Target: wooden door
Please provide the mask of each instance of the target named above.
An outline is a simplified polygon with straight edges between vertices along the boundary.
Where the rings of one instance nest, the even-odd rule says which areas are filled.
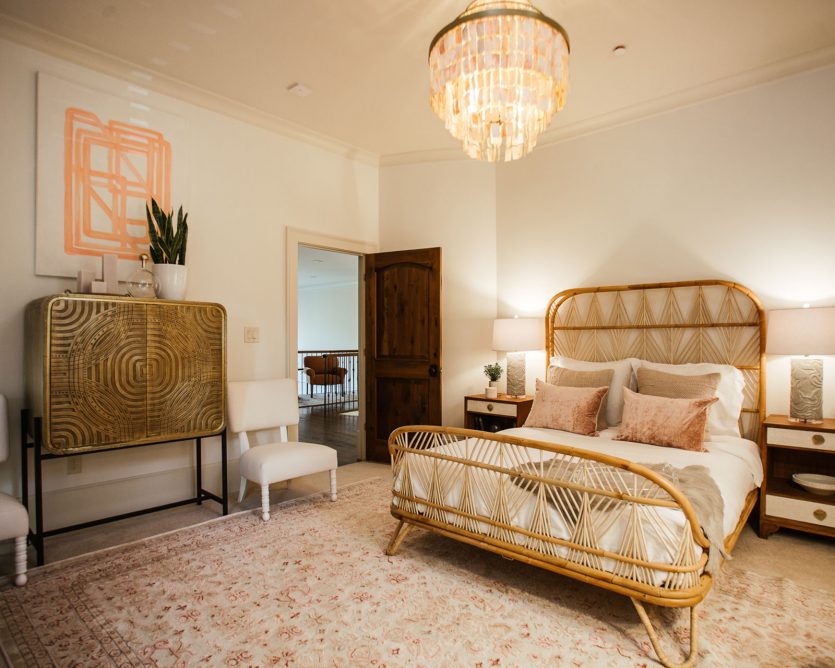
[[[428,248],[366,255],[365,281],[366,289],[366,415],[366,458],[375,461],[389,461],[387,440],[391,431],[400,426],[416,424],[441,425],[441,248]]]

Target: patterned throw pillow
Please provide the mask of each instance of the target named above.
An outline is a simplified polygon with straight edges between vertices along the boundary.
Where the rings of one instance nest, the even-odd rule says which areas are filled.
[[[609,386],[593,388],[561,387],[549,384],[537,379],[536,384],[536,392],[531,410],[524,427],[538,427],[561,430],[591,436],[597,436],[597,416]]]
[[[651,395],[639,394],[625,388],[624,393],[625,403],[623,417],[616,440],[637,442],[695,451],[704,451],[704,441],[705,427],[710,407],[719,400],[715,397],[690,399],[660,397]]]

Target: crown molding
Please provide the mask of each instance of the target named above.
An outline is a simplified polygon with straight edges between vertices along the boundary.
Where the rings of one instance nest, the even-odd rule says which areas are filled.
[[[152,79],[142,85],[157,92],[222,114],[365,164],[384,167],[421,163],[471,160],[458,147],[378,155],[271,114],[142,66],[106,53],[0,13],[0,37],[91,69],[125,80],[131,80],[137,70],[148,74]],[[539,148],[606,130],[738,92],[803,72],[835,64],[835,45],[772,63],[735,75],[726,77],[589,119],[559,127],[545,133],[538,139]]]
[[[421,163],[452,161],[468,161],[473,160],[467,156],[460,147],[455,148],[434,149],[393,154],[380,155],[379,166],[384,167]]]
[[[142,82],[143,87],[190,104],[195,105],[331,152],[346,158],[374,166],[379,166],[379,155],[354,146],[258,109],[123,59],[117,57],[0,13],[0,37],[47,54],[123,80],[133,80],[137,71],[147,74],[152,79]]]
[[[832,65],[835,61],[835,45],[779,61],[735,75],[726,77],[585,120],[559,127],[542,134],[537,143],[537,148],[552,145],[680,109],[770,83],[786,77]],[[426,162],[434,162],[460,159],[470,160],[460,149],[439,149],[382,155],[379,165],[385,167]]]
[[[800,73],[828,66],[835,63],[835,46],[824,48],[716,80],[592,118],[567,125],[544,133],[538,142],[537,147],[547,146],[658,115],[667,113],[770,83]]]

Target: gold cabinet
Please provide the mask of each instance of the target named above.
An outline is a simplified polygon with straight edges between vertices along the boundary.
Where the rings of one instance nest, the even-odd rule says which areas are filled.
[[[27,310],[27,403],[35,416],[43,418],[43,446],[53,454],[69,454],[157,442],[196,438],[218,434],[225,429],[226,346],[226,313],[222,304],[183,302],[94,295],[61,294],[31,302]]]

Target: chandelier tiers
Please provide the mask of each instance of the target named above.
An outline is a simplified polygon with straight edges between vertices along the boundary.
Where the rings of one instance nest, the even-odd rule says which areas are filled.
[[[555,113],[563,108],[568,85],[569,39],[563,28],[532,5],[529,0],[474,0],[456,19],[442,29],[433,39],[429,51],[430,85],[430,104],[451,134],[462,142],[464,150],[470,157],[491,162],[516,160],[524,156],[535,147],[538,135],[546,129]]]

